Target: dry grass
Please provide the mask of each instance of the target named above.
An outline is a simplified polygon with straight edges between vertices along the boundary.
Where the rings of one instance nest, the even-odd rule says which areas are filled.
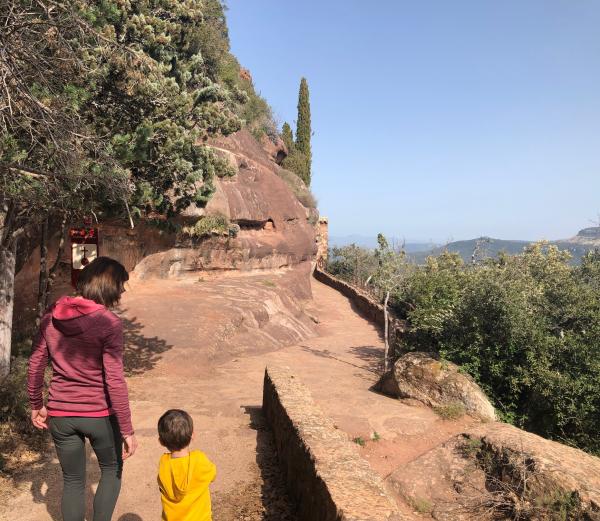
[[[462,417],[466,413],[465,408],[463,404],[456,402],[458,403],[444,404],[446,405],[435,406],[431,409],[442,418],[446,420],[456,420]]]
[[[540,498],[537,482],[535,463],[522,451],[516,454],[498,454],[485,448],[479,439],[469,439],[460,449],[463,456],[474,459],[485,474],[485,488],[480,488],[465,482],[466,490],[462,490],[459,510],[480,519],[500,519],[514,521],[575,521],[583,519],[578,494],[555,489]]]

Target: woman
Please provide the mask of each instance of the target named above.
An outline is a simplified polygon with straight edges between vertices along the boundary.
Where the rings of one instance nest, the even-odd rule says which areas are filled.
[[[63,472],[64,488],[61,507],[64,521],[83,521],[85,513],[85,438],[89,440],[99,462],[101,476],[94,500],[94,521],[110,521],[120,491],[123,460],[134,454],[137,444],[132,425],[127,389],[123,368],[123,329],[121,321],[111,310],[119,301],[129,274],[121,264],[107,257],[99,257],[82,270],[77,286],[78,297],[61,297],[42,318],[39,334],[34,344],[29,362],[28,385],[32,423],[38,428],[49,428]],[[43,402],[44,371],[50,358],[53,371],[47,406]]]

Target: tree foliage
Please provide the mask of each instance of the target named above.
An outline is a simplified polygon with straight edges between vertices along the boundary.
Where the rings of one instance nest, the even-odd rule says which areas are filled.
[[[307,164],[307,185],[310,185],[312,153],[311,148],[311,140],[312,136],[310,104],[308,83],[306,79],[302,77],[300,84],[298,104],[298,115],[296,135],[296,148],[305,156]]]
[[[292,153],[295,148],[294,138],[293,137],[293,132],[290,125],[286,121],[282,127],[282,139],[288,149],[288,153]]]
[[[219,40],[226,37],[224,22],[215,12],[205,18],[203,1],[151,0],[132,3],[104,2],[90,7],[85,13],[90,22],[109,38],[130,52],[110,54],[102,65],[104,73],[88,104],[103,107],[94,120],[98,134],[108,136],[116,158],[128,170],[135,185],[133,204],[140,213],[156,212],[171,215],[192,204],[204,205],[214,190],[213,180],[218,164],[209,149],[201,142],[213,134],[228,134],[239,129],[241,124],[234,111],[234,103],[231,92],[215,80],[218,76]],[[217,35],[209,40],[207,35]]]
[[[365,287],[367,282],[372,276],[377,268],[377,260],[373,251],[362,248],[354,244],[346,246],[332,248],[329,257],[328,270],[333,274],[349,282],[357,287]]]
[[[590,252],[579,266],[570,265],[570,254],[545,243],[536,243],[517,256],[504,255],[465,265],[458,254],[446,253],[428,259],[424,266],[398,265],[404,272],[392,296],[392,305],[398,315],[408,321],[408,330],[404,336],[405,350],[437,351],[441,357],[458,364],[481,385],[505,420],[549,438],[571,444],[596,454],[600,454],[600,368],[600,252]],[[337,269],[340,264],[338,259],[330,268],[347,279],[353,277]]]
[[[64,4],[48,0],[0,0],[0,22],[3,28],[0,34],[0,196],[2,206],[3,247],[7,246],[9,238],[22,233],[24,223],[31,223],[51,209],[61,212],[75,212],[84,205],[91,206],[98,199],[114,202],[126,196],[129,190],[125,171],[114,159],[108,142],[97,137],[82,107],[90,100],[90,85],[94,85],[101,76],[98,65],[102,58],[103,36],[92,28],[81,15],[86,4],[79,2]]]
[[[129,199],[138,214],[173,214],[191,204],[203,205],[214,191],[213,179],[223,166],[201,142],[213,135],[234,133],[247,119],[257,119],[271,110],[254,91],[251,81],[241,78],[239,65],[230,52],[223,4],[218,0],[143,0],[131,3],[114,0],[61,2],[53,0],[0,0],[1,45],[0,58],[0,154],[3,194],[12,201],[36,199],[44,209],[44,202],[73,201],[94,211],[105,205],[112,211],[123,208],[123,199]]]
[[[308,85],[306,79],[302,77],[300,85],[298,104],[298,115],[296,135],[296,139],[294,142],[292,130],[288,123],[284,124],[282,130],[282,137],[288,148],[288,155],[282,164],[283,167],[294,172],[309,188],[311,181],[311,164],[312,160],[311,143],[312,132],[311,125],[310,105]]]

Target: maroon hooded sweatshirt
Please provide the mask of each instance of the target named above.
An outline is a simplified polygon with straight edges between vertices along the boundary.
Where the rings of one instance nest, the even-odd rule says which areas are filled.
[[[62,297],[49,310],[42,319],[38,336],[33,346],[28,369],[28,393],[32,409],[40,409],[43,405],[44,371],[50,358],[53,371],[47,406],[49,416],[87,416],[98,417],[115,414],[123,436],[133,434],[127,387],[124,377],[123,362],[123,330],[121,320],[105,307],[90,300],[79,297]]]

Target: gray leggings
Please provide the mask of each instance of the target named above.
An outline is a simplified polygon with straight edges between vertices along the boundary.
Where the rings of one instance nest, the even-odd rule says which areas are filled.
[[[86,455],[84,438],[88,438],[97,457],[101,472],[101,476],[94,499],[94,512],[93,521],[110,521],[120,492],[122,469],[122,440],[116,419],[112,416],[98,418],[76,417],[51,417],[50,422],[50,431],[55,444],[58,457],[63,472],[64,486],[61,507],[64,521],[84,521],[85,507]]]

